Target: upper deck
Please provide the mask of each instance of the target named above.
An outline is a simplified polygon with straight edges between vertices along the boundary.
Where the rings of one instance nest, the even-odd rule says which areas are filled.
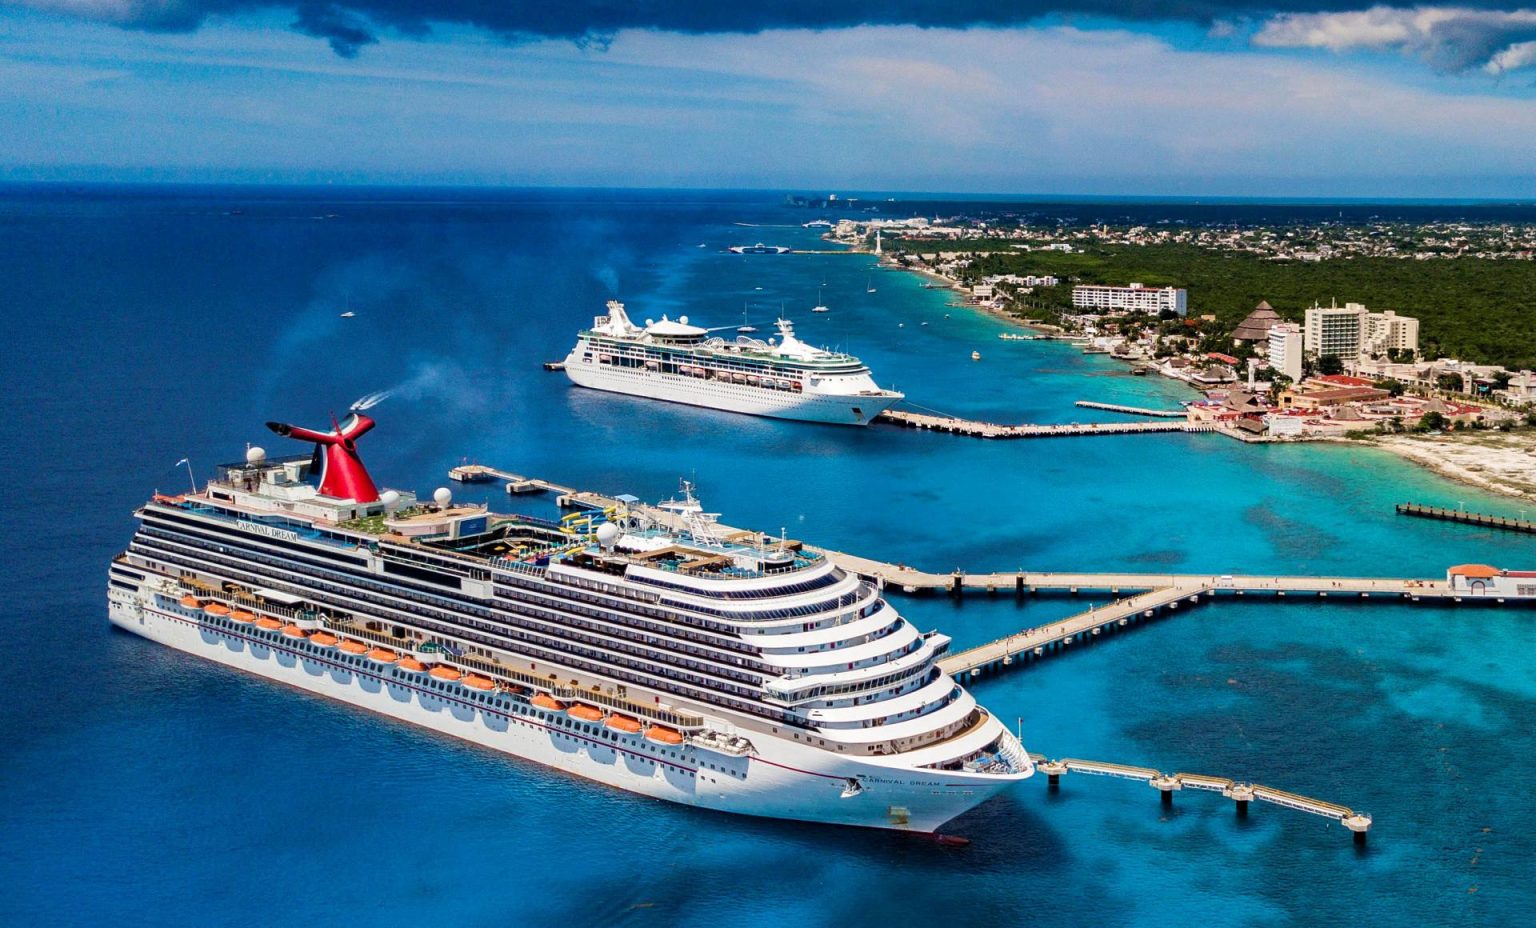
[[[685,588],[731,596],[713,583],[702,586],[697,581],[756,581],[828,566],[824,555],[803,549],[799,542],[721,529],[690,494],[656,508],[616,506],[555,521],[530,515],[494,513],[484,505],[454,503],[447,490],[438,490],[431,502],[419,502],[413,494],[388,489],[371,505],[325,497],[310,482],[311,459],[307,455],[268,460],[262,455],[245,463],[221,465],[202,493],[156,498],[155,502],[237,524],[270,537],[370,548],[407,546],[496,569],[542,573],[555,564],[620,576],[635,573],[666,585],[665,578],[677,578]]]

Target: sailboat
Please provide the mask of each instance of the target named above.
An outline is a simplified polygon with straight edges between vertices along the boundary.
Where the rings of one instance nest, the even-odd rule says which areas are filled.
[[[825,313],[830,312],[830,308],[824,304],[823,296],[824,284],[818,291],[818,304],[811,309],[812,313]]]
[[[867,278],[866,287],[866,293],[876,293],[876,288],[872,284],[872,278]]]
[[[744,303],[743,316],[743,324],[737,328],[737,332],[742,333],[754,333],[758,331],[756,327],[751,325],[748,321],[748,307]]]

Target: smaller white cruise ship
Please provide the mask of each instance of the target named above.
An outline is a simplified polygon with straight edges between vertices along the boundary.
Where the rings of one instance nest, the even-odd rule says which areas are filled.
[[[878,386],[869,370],[857,357],[812,346],[798,339],[789,320],[777,320],[777,336],[764,340],[740,334],[729,341],[688,322],[688,318],[649,320],[641,327],[630,320],[621,302],[608,301],[606,315],[596,317],[591,329],[581,332],[563,367],[571,381],[583,387],[761,416],[839,424],[865,425],[904,395]]]

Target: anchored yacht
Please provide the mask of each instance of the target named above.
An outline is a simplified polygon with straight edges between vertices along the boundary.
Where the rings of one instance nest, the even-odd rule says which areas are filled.
[[[315,452],[272,458],[256,447],[192,494],[154,496],[135,512],[140,524],[128,548],[109,564],[109,620],[123,629],[197,656],[631,792],[706,808],[767,817],[929,832],[1034,772],[1016,737],[937,665],[951,639],[914,628],[871,584],[794,541],[724,532],[685,485],[683,497],[659,507],[617,505],[552,521],[457,503],[445,487],[423,502],[407,491],[378,491],[357,453],[356,442],[375,422],[357,411],[326,432],[268,423],[279,434],[315,445]]]
[[[730,411],[788,419],[858,425],[865,425],[904,395],[882,388],[875,382],[869,368],[854,356],[811,346],[797,338],[790,320],[777,320],[777,336],[763,340],[740,333],[730,342],[688,322],[688,318],[649,320],[642,327],[631,322],[622,303],[609,300],[606,315],[596,317],[591,328],[582,332],[563,365],[568,378],[579,386]]]

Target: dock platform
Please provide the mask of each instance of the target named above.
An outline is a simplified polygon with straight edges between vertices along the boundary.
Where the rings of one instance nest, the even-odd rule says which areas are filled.
[[[1047,424],[999,424],[946,416],[889,409],[876,416],[874,422],[986,439],[1012,439],[1093,436],[1161,432],[1207,432],[1216,430],[1212,425],[1187,421]]]
[[[1169,418],[1187,418],[1188,412],[1183,409],[1175,410],[1155,409],[1086,400],[1079,400],[1074,403],[1077,407],[1142,416]]]
[[[1322,817],[1339,823],[1352,833],[1355,843],[1363,843],[1373,821],[1372,816],[1346,806],[1263,785],[1240,782],[1229,778],[1184,772],[1166,774],[1153,768],[1074,758],[1051,760],[1040,754],[1030,753],[1039,771],[1046,774],[1048,788],[1059,789],[1061,777],[1069,772],[1142,782],[1157,790],[1164,805],[1171,805],[1174,793],[1185,789],[1217,793],[1234,802],[1238,817],[1246,816],[1250,802],[1259,801]]]
[[[1425,518],[1530,534],[1536,534],[1536,521],[1525,520],[1428,506],[1412,503],[1400,503],[1395,506],[1397,514]]]

